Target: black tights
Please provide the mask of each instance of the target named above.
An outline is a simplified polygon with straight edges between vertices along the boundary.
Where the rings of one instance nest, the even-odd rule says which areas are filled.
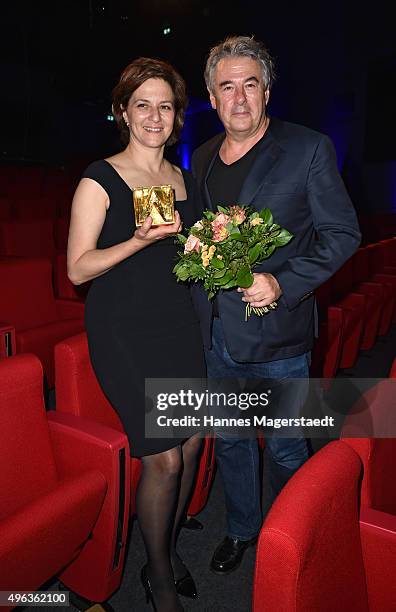
[[[136,503],[138,520],[146,549],[148,561],[147,572],[153,592],[155,604],[159,612],[179,612],[182,608],[177,595],[174,582],[184,574],[185,570],[176,552],[176,543],[181,521],[184,515],[194,479],[201,441],[196,435],[182,445],[159,454],[142,457],[142,471],[137,491]]]

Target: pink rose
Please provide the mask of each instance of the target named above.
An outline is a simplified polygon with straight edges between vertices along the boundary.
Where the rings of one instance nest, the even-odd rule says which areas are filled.
[[[240,224],[245,220],[246,216],[245,210],[238,206],[233,206],[229,208],[232,216],[232,220],[235,225],[239,225]]]
[[[212,238],[213,242],[220,242],[228,238],[229,234],[229,233],[225,226],[221,226],[214,231],[213,236]]]
[[[200,245],[201,245],[199,238],[191,234],[190,234],[185,244],[184,250],[184,254],[185,254],[189,253],[195,250],[198,253],[200,249]]]
[[[223,213],[218,213],[215,218],[211,223],[213,231],[213,238],[212,238],[214,242],[219,242],[227,238],[229,234],[228,230],[226,228],[227,224],[231,222],[231,217]]]
[[[230,216],[227,215],[223,213],[218,213],[215,218],[212,222],[212,227],[215,232],[217,227],[218,228],[219,228],[227,225],[231,220]]]

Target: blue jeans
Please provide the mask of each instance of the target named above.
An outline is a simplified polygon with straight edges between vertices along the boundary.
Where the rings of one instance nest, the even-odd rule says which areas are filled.
[[[258,445],[256,438],[241,438],[236,434],[216,429],[216,461],[223,480],[227,515],[227,525],[229,537],[248,540],[256,536],[260,530],[262,521],[261,508],[261,494]],[[252,363],[239,363],[233,360],[226,349],[221,322],[219,318],[213,320],[212,349],[206,351],[206,361],[209,378],[255,378],[276,380],[291,378],[308,379],[298,389],[297,393],[293,392],[288,396],[287,417],[297,416],[300,408],[305,400],[308,389],[310,354],[306,353],[296,357],[268,362]],[[275,479],[275,491],[278,492],[285,482],[280,482],[294,473],[308,459],[308,451],[306,440],[302,437],[287,438],[271,437],[266,440],[266,449],[272,466],[272,483]]]

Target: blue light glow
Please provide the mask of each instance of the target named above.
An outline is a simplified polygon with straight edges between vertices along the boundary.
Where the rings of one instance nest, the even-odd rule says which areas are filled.
[[[179,149],[181,164],[184,169],[189,170],[191,169],[191,161],[192,149],[191,144],[187,143],[181,143]]]

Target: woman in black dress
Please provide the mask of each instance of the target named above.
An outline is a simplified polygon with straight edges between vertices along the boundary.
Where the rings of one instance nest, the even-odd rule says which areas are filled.
[[[176,282],[172,273],[177,249],[174,236],[181,228],[182,221],[188,226],[194,222],[194,184],[191,176],[163,158],[165,144],[174,143],[181,131],[187,101],[184,81],[170,65],[158,60],[139,58],[126,67],[113,93],[113,111],[126,147],[120,154],[92,163],[86,170],[74,196],[68,248],[68,274],[73,283],[78,284],[94,279],[86,301],[86,326],[92,363],[100,385],[122,420],[130,442],[131,454],[142,458],[142,472],[137,492],[137,514],[149,561],[140,575],[148,596],[157,612],[173,612],[182,610],[178,595],[196,596],[192,577],[177,554],[175,546],[179,525],[189,497],[196,468],[201,440],[196,435],[188,440],[145,438],[145,378],[170,378],[205,377],[205,367],[199,327],[191,302],[188,288]],[[175,224],[152,227],[150,217],[137,229],[134,221],[132,191],[133,187],[172,184],[176,197]]]

